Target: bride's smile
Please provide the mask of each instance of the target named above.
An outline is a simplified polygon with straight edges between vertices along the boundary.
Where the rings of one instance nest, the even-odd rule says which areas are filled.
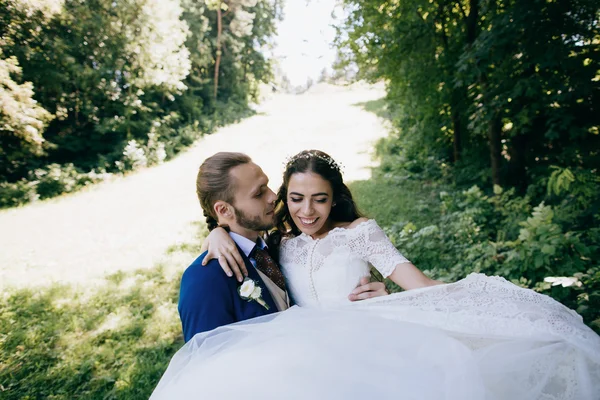
[[[287,201],[289,212],[295,224],[302,232],[315,238],[326,235],[332,226],[329,216],[332,207],[333,195],[331,184],[319,175],[311,172],[296,173],[291,176],[289,181]]]
[[[311,226],[315,224],[318,219],[319,218],[310,219],[299,217],[301,223],[305,226]]]

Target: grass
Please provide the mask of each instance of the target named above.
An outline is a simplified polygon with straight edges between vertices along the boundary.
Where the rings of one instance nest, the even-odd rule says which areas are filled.
[[[420,228],[430,225],[439,219],[441,202],[440,197],[440,192],[445,189],[440,182],[425,181],[412,179],[406,175],[405,171],[390,170],[389,162],[373,170],[371,179],[352,182],[348,185],[359,208],[367,217],[375,219],[381,227],[385,229],[397,224],[411,223]],[[385,98],[353,104],[386,120],[392,119]],[[372,279],[384,281],[389,292],[397,292],[403,290],[389,279],[384,279],[378,271],[372,269],[371,273]],[[383,139],[376,144],[376,148],[384,147],[387,139]],[[410,254],[404,252],[403,254],[411,259]],[[431,275],[429,270],[424,273]]]
[[[353,182],[348,185],[359,208],[367,217],[375,219],[380,226],[385,229],[395,224],[411,222],[417,226],[428,225],[439,211],[439,189],[432,185],[427,185],[420,182],[410,181],[400,182],[396,179],[374,173],[373,179]],[[391,292],[398,292],[402,289],[389,279],[384,279],[378,271],[371,269],[372,279],[385,282],[387,289]],[[409,254],[404,253],[404,255],[410,258]]]
[[[359,208],[367,217],[375,219],[381,227],[388,227],[399,222],[411,222],[418,226],[429,225],[438,218],[441,203],[439,195],[440,191],[444,189],[439,182],[417,180],[402,176],[403,172],[395,171],[389,171],[389,166],[377,168],[372,172],[372,179],[352,182],[348,185]],[[353,104],[386,120],[390,120],[391,116],[387,106],[387,101],[384,97],[379,99]],[[379,148],[385,145],[387,138],[378,142],[374,147]]]
[[[8,289],[0,300],[0,398],[8,400],[19,399],[147,399],[156,385],[174,353],[183,345],[177,306],[180,273],[197,255],[199,241],[206,233],[204,226],[200,223],[198,237],[191,242],[171,246],[167,251],[167,260],[151,269],[126,273],[122,272],[108,276],[102,285],[91,288],[74,285],[56,285],[42,288]],[[372,180],[353,182],[350,186],[361,208],[370,216],[379,221],[382,226],[423,213],[421,201],[414,202],[414,198],[431,199],[431,190],[414,182],[398,184],[380,177]]]
[[[169,248],[167,262],[150,269],[108,276],[102,285],[92,288],[70,285],[60,285],[31,289],[7,289],[0,302],[0,399],[147,399],[156,385],[174,353],[182,346],[183,342],[177,308],[180,272],[197,256],[198,246],[192,243]],[[196,240],[205,234],[203,227]]]
[[[101,286],[91,288],[72,285],[56,285],[44,288],[10,289],[5,291],[0,299],[0,398],[8,400],[19,399],[103,399],[148,399],[173,355],[184,344],[176,307],[181,273],[198,253],[198,243],[206,234],[205,225],[198,223],[198,236],[190,242],[171,246],[166,253],[167,260],[151,269],[126,273],[122,272],[108,276]],[[439,185],[385,174],[378,170],[370,180],[352,182],[349,186],[361,210],[385,228],[399,222],[411,222],[420,227],[430,224],[438,218],[440,208]],[[391,289],[398,289],[393,285],[387,285]]]
[[[153,268],[129,273],[121,272],[107,277],[102,285],[92,288],[73,285],[56,285],[42,288],[6,290],[0,300],[0,398],[8,400],[17,399],[148,399],[173,355],[183,344],[180,324],[176,308],[181,271],[197,256],[200,239],[206,235],[205,225],[198,223],[198,236],[190,242],[171,246],[166,252],[166,260]],[[431,224],[440,216],[439,184],[413,180],[377,169],[370,180],[351,182],[349,186],[361,210],[385,228],[400,222],[411,222],[419,227]],[[388,115],[384,99],[355,104],[384,118]],[[393,285],[387,285],[392,289],[398,289]]]
[[[383,176],[376,176],[369,180],[352,182],[348,185],[359,208],[367,217],[375,219],[382,227],[389,226],[400,221],[407,222],[414,222],[418,227],[432,220],[439,209],[439,190],[436,186],[414,181],[401,181]]]
[[[387,102],[385,98],[379,98],[381,99],[374,100],[358,103],[353,104],[353,106],[357,106],[362,108],[366,111],[373,113],[379,117],[385,119],[390,119],[391,116],[387,107]]]
[[[121,272],[108,276],[101,285],[91,287],[67,284],[32,288],[6,288],[0,297],[0,398],[4,400],[24,399],[90,399],[94,400],[129,399],[148,399],[173,355],[184,344],[176,306],[178,297],[179,281],[183,269],[197,256],[199,241],[206,232],[202,226],[196,238],[187,243],[173,245],[168,249],[161,265],[133,272]],[[378,220],[384,209],[375,207],[382,196],[399,196],[403,188],[385,187],[390,193],[375,192],[368,181],[354,183],[365,210]],[[375,109],[384,103],[375,101],[364,104]],[[390,201],[389,215],[399,212]]]

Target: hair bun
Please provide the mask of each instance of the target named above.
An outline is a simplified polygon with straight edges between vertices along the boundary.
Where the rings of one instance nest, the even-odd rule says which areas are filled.
[[[211,231],[217,227],[218,226],[218,222],[216,221],[214,217],[210,216],[205,210],[203,213],[205,217],[207,226],[209,231]]]

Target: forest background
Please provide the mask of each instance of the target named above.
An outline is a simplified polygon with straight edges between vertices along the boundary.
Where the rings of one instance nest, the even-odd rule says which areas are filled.
[[[409,196],[395,197],[406,201],[408,213],[395,210],[387,220],[398,247],[409,253],[413,262],[437,277],[453,281],[473,272],[504,276],[512,281],[550,295],[579,312],[594,329],[600,330],[600,271],[599,267],[600,221],[600,153],[600,54],[599,5],[593,1],[563,1],[535,0],[526,2],[489,0],[451,1],[415,1],[345,0],[348,16],[338,29],[337,44],[343,55],[341,66],[358,65],[358,77],[373,81],[385,79],[387,90],[385,116],[392,121],[393,133],[377,147],[383,162],[377,174],[400,194],[409,186],[415,189]]]
[[[328,82],[363,80],[386,83],[386,98],[363,103],[363,107],[389,121],[390,135],[376,145],[380,164],[370,180],[353,182],[352,189],[363,210],[385,227],[399,249],[430,276],[450,282],[475,272],[504,276],[515,283],[550,295],[581,314],[587,324],[600,333],[600,156],[600,10],[596,0],[532,0],[525,2],[505,0],[343,0],[344,18],[337,28],[336,46],[339,52],[335,75],[321,77]],[[1,0],[0,5],[0,207],[10,208],[72,192],[91,184],[167,161],[205,135],[255,113],[251,105],[259,99],[259,85],[275,81],[273,64],[264,54],[283,6],[279,0],[205,0],[49,1]],[[182,338],[171,307],[177,296],[177,274],[166,274],[164,265],[132,275],[122,272],[108,277],[106,286],[90,294],[70,286],[5,291],[0,308],[0,391],[9,398],[147,398]],[[113,328],[125,307],[130,320],[120,329]],[[193,254],[199,243],[195,242],[172,250]]]

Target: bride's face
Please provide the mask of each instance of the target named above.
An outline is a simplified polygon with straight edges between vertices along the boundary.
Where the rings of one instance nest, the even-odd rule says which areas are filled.
[[[333,195],[331,184],[319,175],[311,172],[305,173],[295,173],[290,177],[286,199],[289,212],[296,226],[304,233],[314,237],[318,237],[328,232],[331,227],[329,220],[329,215],[332,207]]]

